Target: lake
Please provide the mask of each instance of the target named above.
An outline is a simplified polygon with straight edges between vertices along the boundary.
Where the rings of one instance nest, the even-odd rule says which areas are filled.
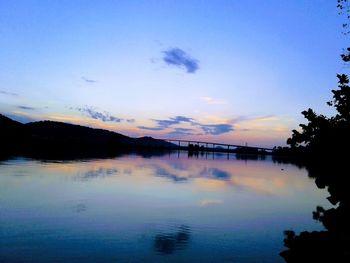
[[[328,208],[327,191],[316,187],[314,180],[307,176],[307,171],[294,165],[277,163],[268,156],[263,159],[245,158],[231,154],[210,153],[189,157],[187,152],[174,152],[156,156],[142,156],[130,154],[108,159],[98,159],[66,161],[46,161],[21,158],[0,161],[0,262],[284,262],[279,254],[283,249],[283,230],[305,231],[322,230],[324,226],[312,219],[312,213],[318,205]]]

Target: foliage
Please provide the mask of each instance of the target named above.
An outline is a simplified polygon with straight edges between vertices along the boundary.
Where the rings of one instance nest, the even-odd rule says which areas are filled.
[[[302,112],[302,113],[308,122],[307,124],[300,124],[301,131],[293,130],[292,135],[287,141],[287,144],[290,145],[292,150],[303,150],[304,152],[321,154],[326,152],[335,151],[341,151],[341,150],[350,148],[350,92],[349,79],[346,74],[338,74],[338,89],[332,90],[333,96],[332,100],[326,103],[330,106],[334,107],[337,113],[332,117],[327,117],[321,114],[317,114],[310,108]],[[348,0],[338,0],[338,10],[341,15],[345,15],[348,21],[350,18],[350,8]],[[350,62],[350,47],[348,47],[341,56],[344,63]],[[348,30],[349,24],[344,22],[343,28]],[[343,33],[347,34],[348,32]]]
[[[333,95],[333,99],[327,103],[329,106],[333,106],[338,113],[334,116],[329,118],[321,114],[319,115],[315,113],[311,108],[302,112],[302,113],[309,123],[305,124],[300,124],[301,131],[293,130],[292,133],[292,137],[287,140],[287,143],[293,148],[303,148],[312,151],[321,150],[321,151],[334,149],[340,146],[338,144],[349,145],[349,140],[348,136],[350,133],[350,89],[348,76],[344,74],[338,74],[338,90],[332,90]]]
[[[327,104],[335,108],[336,112],[335,116],[329,117],[317,114],[311,109],[301,112],[309,122],[306,124],[300,124],[301,131],[293,130],[292,137],[288,139],[287,143],[291,145],[291,148],[281,149],[287,153],[294,154],[299,157],[305,157],[304,153],[308,154],[306,159],[301,158],[305,163],[310,177],[315,179],[315,183],[318,188],[326,188],[330,195],[327,199],[332,205],[337,206],[328,209],[318,206],[313,213],[313,218],[323,224],[326,230],[309,232],[304,231],[297,235],[294,231],[288,230],[284,232],[285,235],[284,244],[288,249],[280,253],[286,262],[350,262],[350,190],[349,192],[350,178],[348,175],[348,157],[347,152],[350,147],[350,94],[349,79],[346,74],[338,74],[338,89],[332,90],[333,98]],[[341,14],[345,13],[350,14],[350,7],[347,0],[338,0],[338,8]],[[341,55],[342,60],[346,63],[350,61],[350,48],[347,48],[347,53]],[[342,24],[345,29],[348,24]],[[346,18],[350,21],[350,15]]]

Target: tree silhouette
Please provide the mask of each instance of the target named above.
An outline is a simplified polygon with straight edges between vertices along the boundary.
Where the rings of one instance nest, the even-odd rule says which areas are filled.
[[[313,154],[319,154],[332,151],[340,151],[340,148],[345,149],[349,148],[350,120],[350,89],[348,76],[344,74],[338,74],[338,85],[339,89],[336,90],[332,90],[333,95],[333,99],[326,103],[330,106],[333,106],[338,113],[334,116],[329,118],[321,114],[317,114],[310,108],[302,112],[303,116],[308,120],[308,124],[300,124],[301,131],[293,130],[292,135],[287,141],[291,148],[297,148]]]
[[[349,136],[350,132],[350,92],[349,79],[346,74],[337,74],[338,82],[338,89],[332,90],[333,96],[332,100],[327,102],[328,105],[334,107],[337,112],[335,116],[328,117],[321,114],[317,114],[314,110],[310,109],[303,111],[302,113],[309,123],[305,124],[300,124],[301,131],[293,130],[292,135],[287,141],[287,144],[291,146],[291,151],[299,153],[301,152],[316,155],[333,152],[340,152],[345,149],[347,150],[350,146],[350,140]],[[338,4],[339,14],[346,15],[346,19],[350,20],[350,8],[348,0],[337,0]],[[340,56],[344,63],[347,64],[350,62],[350,46]],[[350,25],[347,23],[343,23],[343,28],[347,30]],[[347,34],[348,32],[343,33]]]
[[[334,207],[328,209],[318,206],[312,214],[314,219],[322,223],[325,229],[324,231],[315,231],[311,232],[303,231],[297,236],[294,231],[288,230],[284,232],[285,237],[284,244],[288,249],[280,253],[286,262],[350,262],[350,178],[348,175],[348,159],[347,152],[350,146],[350,92],[349,79],[346,74],[338,74],[338,89],[332,90],[333,98],[327,104],[335,108],[336,112],[335,116],[329,117],[317,114],[311,109],[301,112],[309,122],[306,124],[300,124],[301,131],[293,130],[293,135],[286,141],[291,147],[287,149],[282,149],[288,153],[295,154],[300,157],[308,157],[297,159],[303,161],[310,177],[315,179],[315,183],[318,188],[326,188],[330,195],[327,199]],[[348,0],[337,0],[340,14],[346,14],[346,19],[350,21],[350,8]],[[350,48],[347,48],[345,53],[340,56],[346,65],[350,61]],[[348,30],[348,22],[342,26]]]

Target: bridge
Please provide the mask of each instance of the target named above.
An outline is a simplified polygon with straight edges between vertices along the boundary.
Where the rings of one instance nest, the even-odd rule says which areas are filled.
[[[266,152],[271,153],[274,149],[270,148],[251,146],[243,145],[229,144],[213,142],[201,141],[194,140],[190,140],[172,139],[165,138],[161,139],[159,139],[175,144],[177,144],[179,148],[188,148],[191,146],[189,145],[200,147],[199,150],[204,149],[202,150],[209,151],[234,152],[238,149],[242,149],[260,152]]]

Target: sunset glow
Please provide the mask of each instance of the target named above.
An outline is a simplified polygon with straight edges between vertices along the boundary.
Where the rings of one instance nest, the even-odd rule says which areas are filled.
[[[0,76],[2,83],[0,90],[0,113],[23,123],[40,120],[60,121],[115,131],[132,137],[151,136],[158,138],[176,138],[239,144],[266,146],[284,145],[291,132],[302,120],[301,111],[310,107],[321,113],[329,114],[330,110],[325,103],[331,97],[330,90],[336,86],[336,74],[343,70],[339,55],[345,43],[340,29],[342,21],[333,1],[281,1],[277,0],[259,1],[189,1],[20,1],[6,1],[0,1]]]

